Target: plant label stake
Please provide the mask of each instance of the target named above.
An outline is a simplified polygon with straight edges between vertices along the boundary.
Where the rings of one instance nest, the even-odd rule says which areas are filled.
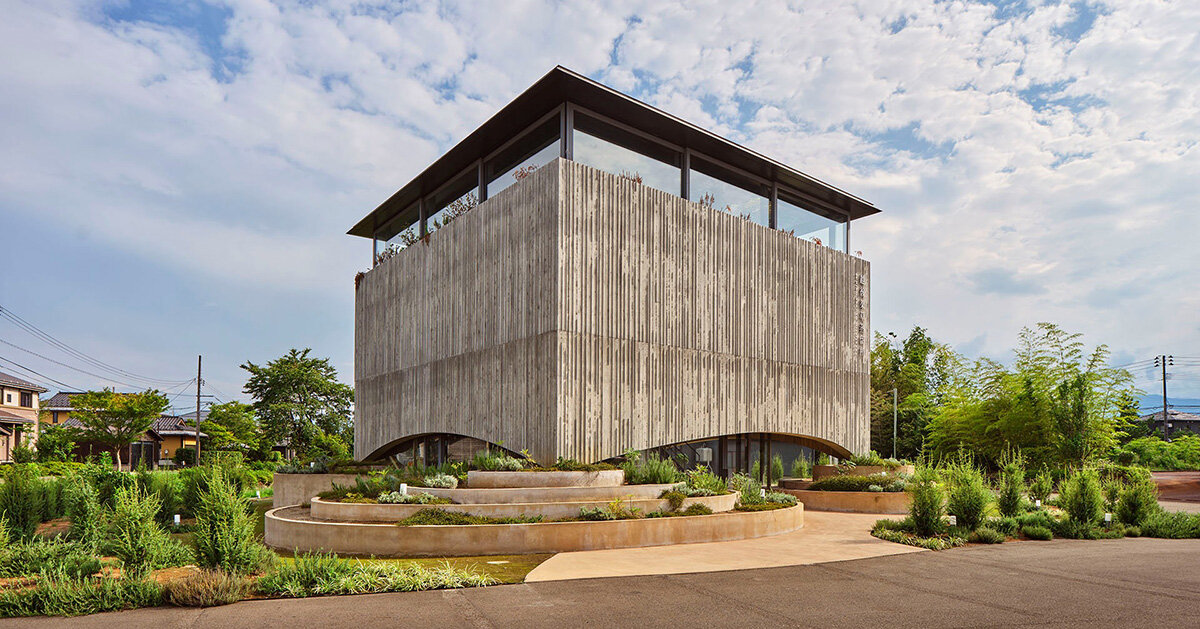
[[[400,490],[401,495],[407,495],[407,488],[408,488],[406,483],[402,483],[401,482],[399,492]]]
[[[256,499],[261,499],[261,492],[260,490],[256,490],[255,495],[256,493]]]
[[[1108,512],[1107,511],[1104,515],[1104,521],[1106,524],[1111,523],[1112,519],[1112,514]]]
[[[173,520],[174,522],[174,526],[178,527],[181,523],[181,518],[180,514],[174,514]]]
[[[948,518],[948,525],[952,527],[956,526],[956,516],[954,515],[949,515]]]
[[[1036,499],[1038,500],[1035,500],[1035,505],[1036,507],[1041,508],[1042,504],[1042,502],[1040,499]]]

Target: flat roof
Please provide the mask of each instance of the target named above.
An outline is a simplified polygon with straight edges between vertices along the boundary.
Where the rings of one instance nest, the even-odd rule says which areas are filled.
[[[692,150],[768,180],[775,181],[845,211],[852,220],[880,212],[873,204],[817,179],[563,67],[558,65],[349,229],[348,234],[372,238],[377,226],[382,226],[401,212],[513,138],[519,133],[565,102],[570,102],[637,129],[671,144]]]

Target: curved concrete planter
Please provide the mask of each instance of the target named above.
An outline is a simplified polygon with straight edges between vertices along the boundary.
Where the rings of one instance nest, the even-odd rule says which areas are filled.
[[[440,505],[343,503],[314,498],[311,502],[311,517],[318,520],[341,522],[393,523],[410,516],[423,509],[434,508],[480,516],[494,517],[541,516],[548,520],[578,516],[583,507],[605,507],[609,501],[552,502],[496,504],[444,504]],[[715,513],[731,511],[736,504],[737,494],[728,494],[720,496],[686,498],[681,509],[694,504],[705,504]],[[624,501],[623,507],[640,509],[644,513],[669,509],[669,501],[655,498]]]
[[[910,465],[902,465],[898,467],[891,469],[881,466],[856,466],[853,471],[846,472],[846,474],[859,476],[867,476],[879,474],[886,472],[888,476],[895,476],[901,474],[911,475],[916,472],[914,466]],[[812,480],[814,481],[843,474],[837,465],[814,465],[812,472]]]
[[[274,508],[266,514],[265,543],[273,548],[303,552],[320,550],[346,554],[385,556],[464,556],[563,552],[735,540],[773,535],[793,531],[803,526],[803,505],[762,512],[732,512],[709,515],[615,521],[459,526],[423,526],[403,527],[387,524],[342,523],[300,519],[281,513],[289,507]]]
[[[896,514],[908,514],[911,498],[907,492],[871,492],[825,491],[781,489],[782,492],[795,496],[807,509],[815,511],[829,511],[859,513]]]
[[[334,484],[343,485],[352,485],[360,475],[356,474],[283,474],[275,473],[272,480],[273,496],[272,503],[274,507],[297,505],[307,505],[310,499],[322,492],[330,490]]]
[[[410,491],[428,493],[436,496],[448,498],[454,503],[465,504],[503,504],[559,502],[610,501],[618,498],[629,500],[657,498],[665,490],[675,486],[671,484],[649,484],[645,485],[624,485],[612,487],[545,487],[484,489],[476,488],[449,489],[418,487],[410,487]]]
[[[473,470],[468,472],[467,487],[472,488],[534,488],[557,487],[612,487],[621,486],[624,482],[624,470],[578,471],[485,471]]]

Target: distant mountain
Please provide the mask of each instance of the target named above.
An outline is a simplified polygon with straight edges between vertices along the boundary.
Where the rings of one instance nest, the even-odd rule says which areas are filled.
[[[1168,389],[1168,403],[1172,408],[1190,412],[1200,412],[1200,398],[1172,397]],[[1141,397],[1140,402],[1141,413],[1144,413],[1161,410],[1162,401],[1161,394],[1147,394]]]

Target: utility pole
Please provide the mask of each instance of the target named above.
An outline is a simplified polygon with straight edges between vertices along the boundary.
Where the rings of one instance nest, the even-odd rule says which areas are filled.
[[[898,405],[898,389],[894,387],[892,393],[893,391],[893,447],[892,458],[895,459],[897,455],[897,430],[898,420],[897,422],[898,413],[897,409]]]
[[[196,457],[195,464],[199,467],[200,461],[200,429],[201,389],[201,372],[202,356],[198,354],[196,384],[196,406],[195,429],[195,445]]]
[[[1161,367],[1162,381],[1162,409],[1163,419],[1162,427],[1164,439],[1169,439],[1168,423],[1169,415],[1168,411],[1167,380],[1168,377],[1167,370],[1168,365],[1173,365],[1173,355],[1160,355],[1155,358],[1155,367]]]

